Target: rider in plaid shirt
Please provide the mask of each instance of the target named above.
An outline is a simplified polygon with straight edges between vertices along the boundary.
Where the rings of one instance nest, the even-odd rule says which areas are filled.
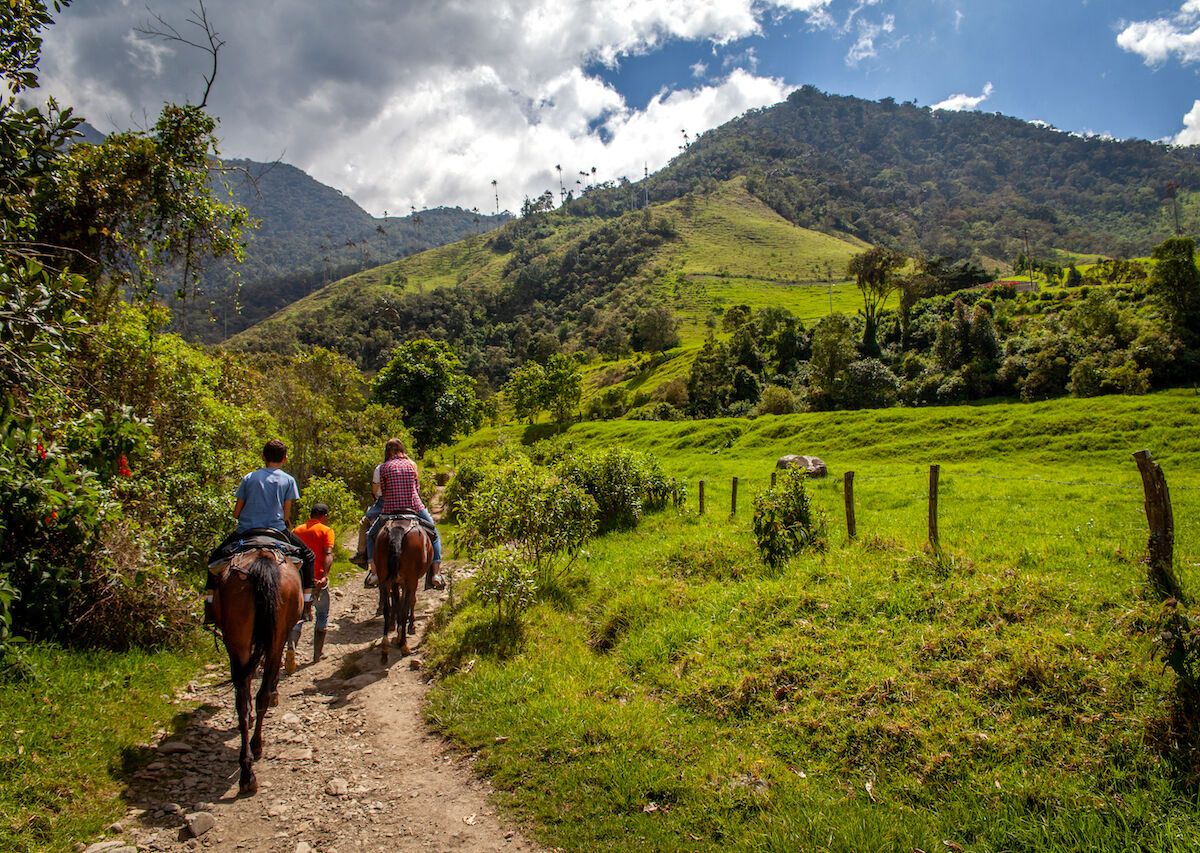
[[[420,516],[432,526],[434,522],[432,516],[424,505],[419,494],[419,476],[414,462],[406,455],[403,443],[398,439],[393,438],[386,443],[385,456],[391,457],[380,467],[380,481],[383,499],[383,512],[368,535],[372,538],[377,534],[383,516],[399,513],[410,512]],[[426,577],[425,588],[444,589],[444,582],[440,574],[441,552],[440,535],[435,532],[433,543],[433,560]]]

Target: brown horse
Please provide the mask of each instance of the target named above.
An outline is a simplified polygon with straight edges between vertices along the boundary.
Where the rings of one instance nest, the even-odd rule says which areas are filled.
[[[407,635],[415,633],[415,604],[418,582],[425,574],[433,555],[431,539],[415,518],[395,518],[387,520],[376,535],[374,554],[375,569],[384,619],[384,630],[381,648],[381,661],[387,663],[389,654],[389,633],[395,623],[401,657],[409,655]]]
[[[216,620],[229,656],[241,737],[239,794],[257,793],[257,784],[252,762],[261,758],[263,750],[262,726],[268,709],[278,704],[278,684],[282,654],[287,637],[303,612],[303,597],[299,570],[273,548],[262,547],[236,553],[219,576],[214,603]],[[257,720],[250,706],[252,676],[261,662],[263,668],[261,683],[256,699]],[[255,734],[250,739],[250,726],[253,721]]]

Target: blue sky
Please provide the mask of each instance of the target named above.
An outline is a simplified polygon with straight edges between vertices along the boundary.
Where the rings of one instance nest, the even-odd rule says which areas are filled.
[[[764,18],[761,32],[720,46],[704,40],[673,40],[658,50],[622,60],[615,68],[594,62],[589,69],[617,88],[631,105],[641,107],[663,88],[684,88],[718,78],[734,65],[796,85],[810,84],[825,91],[877,100],[886,97],[930,106],[958,93],[979,96],[989,82],[993,93],[977,108],[1045,122],[1068,131],[1154,139],[1176,136],[1200,92],[1197,68],[1174,61],[1149,67],[1141,56],[1118,47],[1117,36],[1128,22],[1173,16],[1181,7],[1128,0],[969,0],[960,3],[913,0],[883,1],[858,13],[878,23],[887,14],[895,15],[894,29],[875,38],[874,55],[848,63],[847,55],[858,39],[858,29],[813,29],[806,13],[792,12]],[[843,20],[854,6],[832,4]]]
[[[260,0],[206,0],[207,11],[226,41],[210,106],[218,117],[224,155],[290,162],[345,192],[375,214],[446,204],[492,211],[495,179],[502,209],[518,210],[523,198],[558,186],[556,164],[569,176],[596,167],[599,180],[640,177],[644,168],[659,169],[678,153],[681,128],[693,136],[751,109],[776,103],[805,83],[829,92],[948,108],[994,111],[1080,133],[1200,144],[1200,0],[556,0]],[[131,0],[85,0],[66,9],[44,42],[43,89],[75,107],[102,130],[146,125],[164,101],[196,97],[206,60],[194,50],[137,36],[147,8]],[[185,30],[194,0],[154,0],[154,11]]]

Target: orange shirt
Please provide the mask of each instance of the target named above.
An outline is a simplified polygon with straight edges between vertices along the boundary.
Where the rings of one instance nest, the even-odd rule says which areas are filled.
[[[316,520],[311,518],[306,522],[295,527],[293,533],[313,551],[315,557],[314,568],[314,582],[316,586],[323,586],[326,580],[329,568],[325,561],[325,550],[334,548],[335,540],[335,534],[331,528]]]

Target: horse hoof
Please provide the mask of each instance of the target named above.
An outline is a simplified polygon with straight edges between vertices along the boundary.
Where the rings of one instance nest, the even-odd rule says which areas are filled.
[[[254,796],[258,791],[258,785],[256,779],[252,777],[249,781],[241,783],[239,786],[239,796]]]
[[[279,702],[279,695],[277,691],[272,691],[269,696],[269,707],[273,708],[278,706]]]
[[[416,633],[416,629],[414,624],[409,624],[407,632],[409,636],[414,636]]]

